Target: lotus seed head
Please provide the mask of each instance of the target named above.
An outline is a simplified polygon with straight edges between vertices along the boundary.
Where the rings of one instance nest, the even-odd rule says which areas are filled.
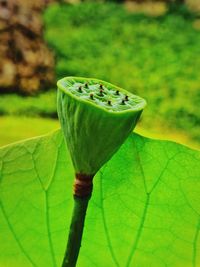
[[[80,78],[76,79],[71,78],[69,79],[63,79],[59,82],[64,89],[62,89],[66,92],[68,92],[78,98],[82,98],[82,100],[87,101],[93,102],[93,104],[110,112],[124,112],[124,111],[141,109],[142,106],[145,106],[145,101],[139,97],[113,85],[105,82],[93,79],[85,79]]]
[[[125,90],[107,82],[92,78],[72,77],[67,77],[58,81],[58,114],[61,124],[66,142],[70,152],[75,170],[77,174],[91,175],[94,176],[104,163],[108,161],[121,145],[134,128],[142,111],[146,104],[145,100]],[[95,130],[95,139],[94,136],[94,128]]]

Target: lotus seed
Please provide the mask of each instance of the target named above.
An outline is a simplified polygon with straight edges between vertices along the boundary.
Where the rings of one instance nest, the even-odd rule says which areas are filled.
[[[100,89],[100,96],[104,96],[103,91],[104,90]]]
[[[90,99],[94,100],[94,96],[91,92],[90,97]]]
[[[86,81],[85,86],[87,89],[88,87],[88,83]]]
[[[127,94],[125,97],[125,101],[128,101],[129,100]]]
[[[119,95],[119,90],[117,90],[116,93],[116,95]]]
[[[124,98],[121,102],[122,105],[125,105],[125,101]]]
[[[111,102],[112,101],[108,100],[108,105],[112,106],[111,105]]]
[[[101,83],[99,87],[101,87],[99,88],[103,90],[103,85]]]
[[[78,91],[81,92],[82,92],[82,86],[79,86]]]

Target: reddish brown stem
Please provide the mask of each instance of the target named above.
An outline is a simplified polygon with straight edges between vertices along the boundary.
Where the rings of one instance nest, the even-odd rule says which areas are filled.
[[[93,186],[93,179],[94,175],[90,175],[78,173],[77,172],[75,176],[74,189],[74,196],[82,198],[90,196],[92,192]]]

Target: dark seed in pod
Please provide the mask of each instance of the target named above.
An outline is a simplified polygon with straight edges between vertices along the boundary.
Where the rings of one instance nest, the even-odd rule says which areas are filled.
[[[124,98],[121,102],[122,105],[125,105],[125,101]]]
[[[129,100],[127,94],[125,97],[125,101],[128,101]]]
[[[94,96],[91,92],[90,97],[90,99],[94,100]]]
[[[104,90],[100,89],[100,96],[101,96],[105,95],[103,93],[103,91]]]
[[[116,95],[119,95],[119,90],[116,90]]]
[[[110,105],[112,105],[110,100],[108,100],[108,105],[112,106]]]
[[[85,86],[87,89],[88,87],[88,83],[86,81]]]
[[[82,92],[82,86],[79,86],[78,91],[81,92]]]
[[[101,88],[99,89],[103,89],[103,85],[101,83],[99,87]]]

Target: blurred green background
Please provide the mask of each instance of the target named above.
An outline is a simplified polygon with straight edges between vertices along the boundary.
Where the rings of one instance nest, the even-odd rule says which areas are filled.
[[[199,73],[200,67],[200,17],[195,6],[192,10],[189,4],[179,1],[156,2],[132,1],[85,1],[71,4],[61,1],[51,3],[43,9],[42,17],[43,25],[42,36],[55,57],[55,79],[49,86],[32,91],[27,87],[27,92],[18,90],[0,90],[0,145],[4,145],[24,138],[46,133],[59,127],[56,110],[56,80],[64,76],[78,76],[93,77],[111,82],[147,99],[148,105],[142,116],[136,131],[144,135],[157,138],[170,139],[200,149],[200,77]],[[37,70],[41,76],[42,68]]]

